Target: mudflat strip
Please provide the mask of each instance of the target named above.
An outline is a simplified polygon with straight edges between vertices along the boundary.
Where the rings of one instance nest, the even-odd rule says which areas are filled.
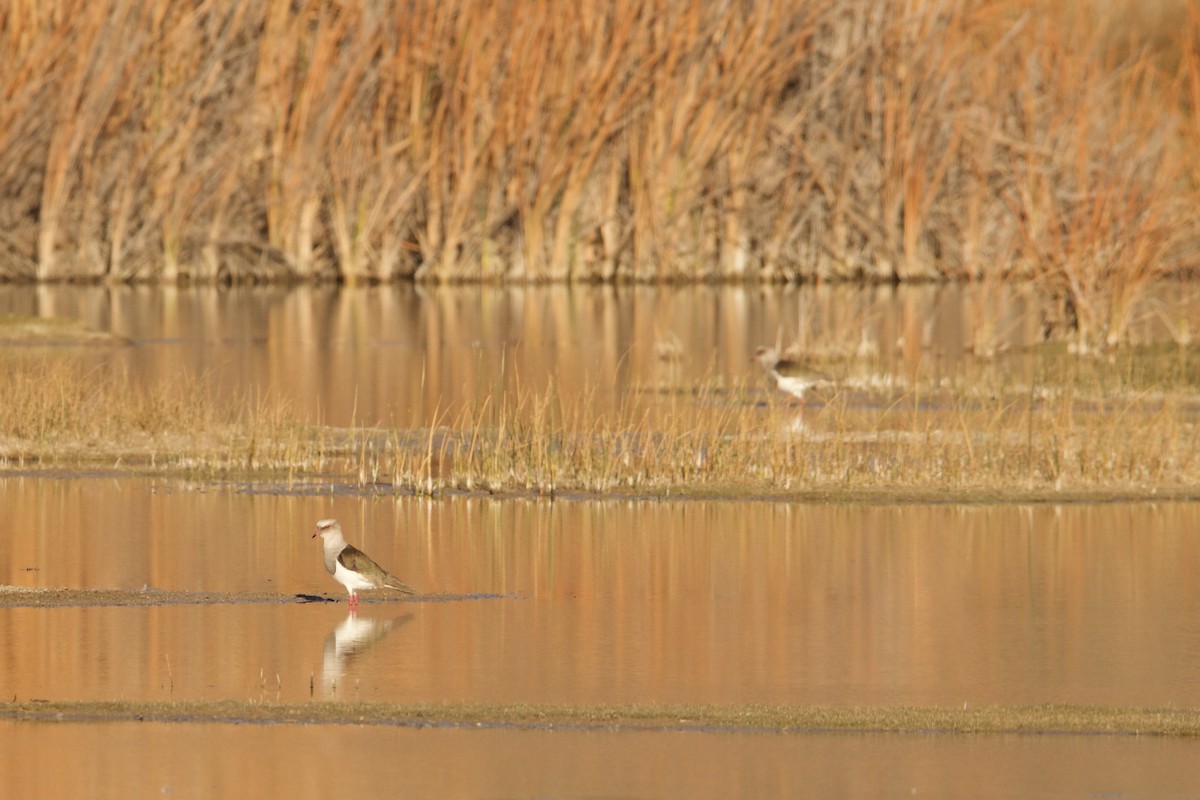
[[[328,603],[345,602],[345,594],[288,594],[265,592],[192,592],[154,589],[130,590],[52,588],[28,588],[0,586],[0,607],[58,607],[200,605],[265,603]],[[513,596],[490,594],[439,594],[408,596],[381,594],[371,596],[363,594],[362,603],[442,602],[499,599]]]
[[[4,586],[0,588],[0,607],[55,607],[197,605],[255,603],[334,602],[343,598],[330,595],[300,595],[263,592],[255,593],[195,592],[149,589],[135,590],[51,588],[25,588]]]
[[[960,709],[917,707],[832,707],[672,705],[604,705],[596,706],[450,703],[440,704],[343,703],[335,702],[280,703],[231,700],[209,701],[15,701],[0,704],[0,719],[37,722],[100,722],[123,721],[217,724],[305,724],[502,729],[639,731],[748,732],[798,735],[849,732],[885,734],[958,735],[966,734],[1083,735],[1200,737],[1200,709],[1148,709],[1054,705]]]

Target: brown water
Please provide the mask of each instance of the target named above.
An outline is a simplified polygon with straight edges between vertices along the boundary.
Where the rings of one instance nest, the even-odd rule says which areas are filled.
[[[1035,506],[817,505],[741,502],[438,500],[275,496],[157,481],[23,478],[0,479],[0,499],[8,533],[0,542],[0,570],[17,586],[332,594],[340,602],[129,607],[0,608],[0,696],[24,699],[304,699],[313,696],[360,700],[594,703],[632,702],[972,705],[1046,703],[1191,706],[1200,698],[1200,535],[1200,506],[1187,504]],[[353,541],[432,598],[364,606],[352,617],[310,534],[315,519],[339,516]]]
[[[477,409],[485,398],[554,386],[564,399],[586,393],[600,412],[660,390],[689,392],[698,385],[761,385],[761,374],[750,358],[759,344],[798,345],[823,360],[827,371],[854,386],[936,378],[981,365],[963,356],[968,346],[984,351],[1020,347],[1039,341],[1042,308],[1036,296],[1018,287],[977,286],[853,287],[646,287],[418,288],[402,286],[347,290],[326,287],[217,289],[0,285],[0,313],[68,317],[132,340],[132,347],[17,348],[25,357],[41,357],[48,352],[119,371],[137,383],[203,376],[230,396],[285,399],[301,418],[337,426],[380,424],[415,428],[442,421],[469,402]],[[1136,337],[1169,341],[1166,319],[1177,328],[1200,329],[1200,286],[1185,284],[1159,287],[1146,317],[1133,326]],[[1021,359],[1003,365],[1006,376],[1030,366]]]
[[[8,474],[0,476],[0,584],[31,587],[251,593],[328,594],[339,602],[0,609],[0,700],[193,699],[633,703],[964,705],[1058,703],[1194,707],[1200,706],[1200,506],[1190,504],[998,505],[816,505],[761,502],[435,499],[261,493],[253,487],[102,476]],[[653,388],[759,380],[747,361],[755,346],[782,336],[836,355],[837,347],[879,346],[874,369],[898,377],[963,369],[963,344],[984,317],[1000,340],[1017,346],[1036,337],[1036,307],[1021,293],[982,288],[762,291],[738,288],[591,290],[548,289],[212,290],[0,286],[0,311],[68,315],[135,340],[131,347],[0,348],[3,358],[63,357],[126,372],[133,382],[208,375],[224,392],[276,394],[312,421],[426,426],[455,401],[555,383],[565,394],[595,390],[598,406]],[[1200,781],[1193,742],[1100,737],[902,736],[628,733],[157,724],[0,723],[0,768],[5,796],[381,796],[634,796],[1193,796]],[[313,522],[339,516],[351,540],[424,593],[410,602],[366,603],[354,617],[323,567]],[[1181,290],[1174,313],[1200,312]]]
[[[0,770],[9,797],[286,797],[298,800],[342,797],[491,798],[677,797],[700,798],[850,797],[1017,798],[1042,797],[1194,799],[1200,776],[1195,743],[1179,740],[1090,737],[803,735],[572,732],[298,727],[240,725],[20,724],[0,722]]]
[[[677,290],[533,288],[509,289],[392,287],[361,290],[304,287],[296,289],[191,290],[81,287],[0,288],[0,312],[69,317],[133,340],[130,347],[53,348],[51,356],[69,357],[129,375],[137,383],[203,376],[229,396],[286,400],[301,418],[338,426],[379,424],[407,428],[453,419],[466,404],[478,409],[488,397],[545,391],[552,381],[563,397],[587,395],[600,414],[660,389],[688,391],[702,383],[730,384],[761,379],[750,358],[756,347],[782,336],[786,344],[800,337],[798,314],[805,313],[805,333],[814,325],[805,310],[817,304],[816,298],[758,293],[742,288]],[[874,320],[869,333],[895,342],[906,322],[937,301],[927,292],[896,301],[890,294],[855,296],[838,333],[859,342],[867,318]],[[902,352],[884,347],[887,364],[895,365]],[[42,357],[47,348],[30,348],[29,356]],[[913,369],[921,364],[921,349],[915,348]]]

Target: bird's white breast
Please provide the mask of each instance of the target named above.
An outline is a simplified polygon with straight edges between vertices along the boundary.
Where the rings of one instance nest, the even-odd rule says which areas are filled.
[[[334,579],[346,587],[348,591],[352,594],[358,590],[375,588],[374,584],[364,579],[359,573],[349,570],[339,561],[335,561],[335,568],[333,574]]]
[[[807,379],[802,377],[788,376],[782,376],[777,374],[777,385],[780,390],[791,394],[799,398],[803,398],[805,392],[819,382],[812,379]]]

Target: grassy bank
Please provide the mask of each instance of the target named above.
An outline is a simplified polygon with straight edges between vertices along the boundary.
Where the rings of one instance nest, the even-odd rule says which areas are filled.
[[[551,494],[705,494],[877,497],[1189,496],[1200,483],[1200,401],[1185,350],[1162,350],[1157,368],[1151,350],[1139,351],[1116,363],[1082,360],[1063,354],[1020,383],[1004,372],[881,389],[856,387],[849,380],[819,403],[802,407],[748,386],[700,386],[673,393],[635,392],[616,410],[602,410],[587,396],[567,400],[550,390],[465,400],[426,429],[330,428],[297,420],[281,402],[217,401],[204,381],[167,383],[140,389],[118,374],[86,370],[53,360],[5,360],[0,368],[11,401],[0,406],[0,468],[26,470],[98,468],[162,474],[341,487],[343,491],[437,494],[452,492]]]
[[[781,706],[635,705],[585,706],[520,704],[271,703],[228,701],[81,701],[0,703],[0,719],[40,722],[94,722],[127,721],[216,724],[344,724],[416,727],[439,726],[529,729],[608,730],[698,730],[712,732],[772,732],[793,734],[843,732],[942,734],[1086,734],[1194,737],[1200,735],[1200,712],[1194,709],[1146,709],[1053,705],[956,709],[913,707],[803,707]]]
[[[881,3],[856,0],[724,4],[628,0],[618,3],[327,3],[256,0],[234,3],[19,2],[0,15],[0,180],[0,278],[32,280],[565,280],[1029,279],[1057,302],[1062,324],[1087,340],[1120,342],[1141,286],[1161,274],[1197,268],[1200,244],[1194,212],[1200,168],[1200,13],[1182,0],[1117,4],[1023,0]]]

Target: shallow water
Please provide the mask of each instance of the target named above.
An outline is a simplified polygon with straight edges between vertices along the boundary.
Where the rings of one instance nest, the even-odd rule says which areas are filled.
[[[428,499],[263,493],[258,487],[96,475],[51,476],[0,475],[0,584],[30,587],[229,593],[231,599],[326,594],[332,601],[0,609],[0,700],[201,699],[600,704],[661,703],[977,706],[1052,703],[1193,707],[1200,705],[1200,504],[960,505],[841,505],[722,501]],[[760,290],[737,287],[601,289],[151,290],[135,287],[0,287],[0,312],[69,316],[133,340],[130,347],[0,347],[0,358],[66,358],[127,375],[132,382],[204,378],[231,397],[274,397],[313,423],[427,427],[457,405],[553,383],[563,398],[590,392],[598,412],[638,398],[687,396],[698,385],[762,387],[748,359],[756,346],[783,338],[847,363],[846,348],[878,348],[868,367],[886,376],[932,378],[981,365],[963,356],[970,336],[991,329],[995,345],[1017,347],[1037,340],[1038,308],[1025,293],[1001,287]],[[0,767],[6,796],[318,796],[397,793],[419,796],[1024,796],[1187,797],[1200,783],[1191,742],[1120,737],[895,736],[576,732],[108,723],[0,723]],[[364,604],[356,616],[323,568],[312,524],[327,515],[341,518],[352,541],[423,592],[409,601]],[[1164,315],[1200,328],[1200,303],[1188,286],[1163,298]],[[1032,368],[1024,355],[997,363],[998,381]]]
[[[703,501],[553,501],[275,496],[163,480],[0,478],[0,502],[12,535],[0,539],[0,570],[17,586],[330,595],[338,602],[0,609],[0,695],[23,699],[241,699],[594,703],[716,703],[980,705],[1048,703],[1191,707],[1200,697],[1200,585],[1200,504],[1115,504],[1047,506],[836,505]],[[320,543],[309,538],[316,518],[341,517],[350,539],[423,592],[413,600],[365,604],[351,616],[341,589],[322,568]]]
[[[444,423],[465,407],[480,408],[485,399],[553,388],[565,402],[585,395],[599,414],[658,397],[688,396],[699,386],[763,388],[762,374],[751,359],[757,345],[797,345],[847,386],[905,385],[914,379],[935,380],[967,370],[980,381],[1028,381],[1035,362],[1018,350],[1040,340],[1043,309],[1036,294],[1016,286],[815,287],[498,287],[248,288],[243,289],[0,285],[0,313],[67,317],[132,341],[128,347],[0,347],[0,357],[66,357],[146,382],[204,379],[230,398],[284,402],[303,420],[333,425],[420,427]],[[1133,323],[1134,336],[1147,341],[1170,341],[1164,319],[1182,328],[1200,329],[1200,287],[1188,283],[1149,288],[1151,313]],[[1014,352],[998,363],[965,358],[967,349]]]
[[[941,353],[961,354],[963,298],[927,289],[829,292],[763,291],[742,287],[694,287],[677,289],[414,287],[405,285],[358,290],[323,287],[174,290],[131,287],[0,287],[0,312],[68,317],[132,340],[130,348],[75,348],[72,357],[128,373],[134,382],[204,376],[230,395],[286,399],[302,418],[338,426],[383,424],[404,427],[427,425],[464,404],[523,390],[543,391],[552,381],[564,398],[587,392],[601,411],[629,401],[629,393],[650,387],[687,389],[710,378],[726,383],[760,378],[750,359],[757,345],[773,343],[849,341],[854,346],[865,336],[877,345],[886,364],[895,365],[906,353],[893,345],[904,339],[913,367],[920,361],[922,336]],[[1031,322],[1012,326],[1011,335],[1021,336]]]
[[[97,725],[0,722],[0,768],[9,797],[290,797],[295,799],[341,797],[690,797],[962,797],[983,798],[1073,797],[1094,798],[1194,798],[1200,781],[1200,759],[1195,758],[1196,744],[1185,740],[1063,736],[948,736],[841,734],[808,735],[569,732],[390,728],[110,723]]]

